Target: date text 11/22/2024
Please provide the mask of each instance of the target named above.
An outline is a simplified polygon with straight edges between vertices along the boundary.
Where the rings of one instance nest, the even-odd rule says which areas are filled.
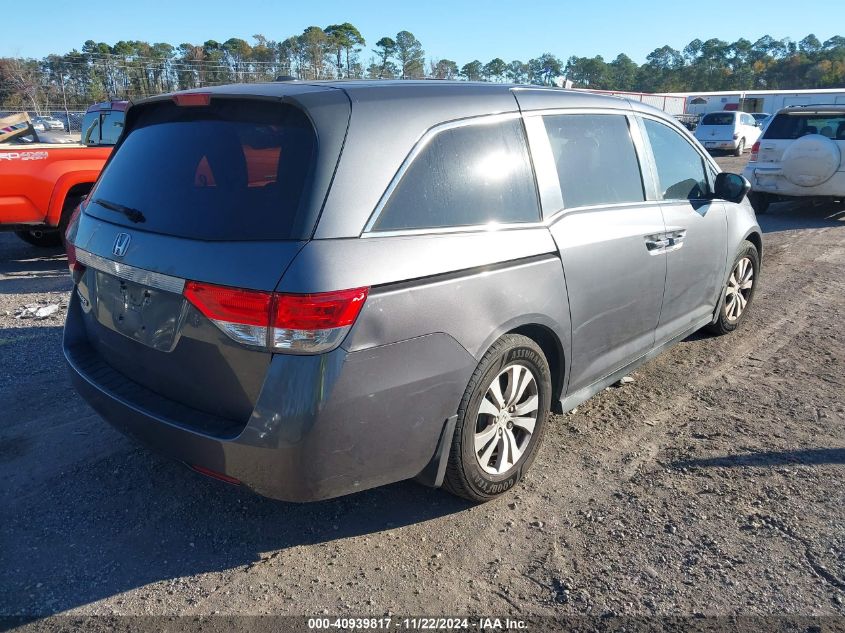
[[[307,625],[309,630],[328,630],[337,629],[344,630],[351,629],[356,630],[360,629],[435,630],[497,630],[506,631],[525,630],[528,624],[523,620],[517,619],[492,617],[470,618],[421,617],[399,618],[385,617],[353,618],[349,617],[339,618],[324,617],[320,618],[308,618]]]

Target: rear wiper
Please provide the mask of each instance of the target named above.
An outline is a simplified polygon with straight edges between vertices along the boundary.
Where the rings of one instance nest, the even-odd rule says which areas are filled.
[[[145,222],[146,219],[143,213],[139,210],[116,203],[101,198],[97,198],[92,201],[98,205],[110,210],[122,213],[131,221],[135,223]]]

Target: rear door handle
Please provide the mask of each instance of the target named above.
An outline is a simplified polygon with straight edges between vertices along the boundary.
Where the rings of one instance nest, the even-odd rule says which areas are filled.
[[[667,238],[658,239],[649,237],[647,237],[645,241],[646,247],[650,253],[655,254],[661,252],[671,244],[670,240]]]

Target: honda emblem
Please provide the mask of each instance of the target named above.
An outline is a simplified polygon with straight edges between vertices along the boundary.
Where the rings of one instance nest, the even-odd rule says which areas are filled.
[[[131,235],[127,233],[119,233],[116,238],[114,243],[113,250],[113,254],[118,257],[123,257],[126,253],[128,249],[131,239]]]

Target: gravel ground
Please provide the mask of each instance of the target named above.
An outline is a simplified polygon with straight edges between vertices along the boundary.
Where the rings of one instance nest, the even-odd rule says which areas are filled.
[[[372,614],[617,615],[796,615],[845,617],[845,343],[841,320],[845,310],[845,225],[843,209],[780,204],[759,220],[766,232],[762,283],[743,329],[722,339],[695,335],[633,374],[634,383],[605,391],[569,415],[555,416],[541,453],[525,483],[500,500],[475,508],[440,491],[402,483],[304,507],[277,502],[201,477],[130,442],[107,426],[76,396],[67,378],[59,346],[64,309],[42,320],[14,318],[26,304],[60,304],[67,299],[70,284],[62,254],[31,248],[10,235],[0,234],[0,554],[0,614],[48,615]],[[743,159],[719,158],[727,169],[738,171]]]

